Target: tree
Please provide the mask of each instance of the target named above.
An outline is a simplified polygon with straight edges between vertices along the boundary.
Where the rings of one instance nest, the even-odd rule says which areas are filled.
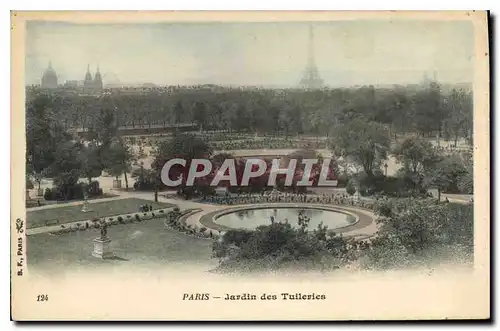
[[[474,190],[474,180],[473,157],[473,152],[467,152],[463,153],[459,156],[463,166],[464,166],[465,171],[459,176],[458,181],[458,186],[459,190],[463,193],[469,194],[473,194]]]
[[[442,135],[443,124],[445,120],[449,115],[448,110],[443,104],[443,97],[440,85],[432,81],[426,89],[416,93],[413,104],[414,121],[415,129],[423,134],[433,132],[438,132],[438,138]]]
[[[81,152],[82,147],[81,144],[69,141],[60,144],[57,149],[55,155],[55,161],[49,166],[49,173],[53,176],[54,184],[57,188],[61,198],[68,200],[80,195],[83,192],[78,192],[75,190],[82,190],[77,185],[82,171]]]
[[[459,180],[463,175],[467,173],[467,170],[461,161],[457,156],[453,155],[448,157],[443,158],[440,162],[436,163],[428,172],[427,179],[426,179],[429,184],[435,186],[438,191],[438,201],[440,201],[442,191],[447,192],[455,193],[459,191],[458,184]]]
[[[127,191],[129,187],[128,184],[127,172],[131,171],[131,165],[135,158],[133,153],[130,147],[121,139],[115,139],[111,145],[108,151],[108,163],[106,167],[107,171],[118,180],[118,177],[123,174],[125,178],[126,187]]]
[[[331,146],[335,155],[351,158],[353,162],[361,166],[366,174],[370,177],[373,176],[374,170],[379,168],[382,161],[386,159],[390,144],[390,141],[382,125],[374,122],[370,122],[360,118],[356,118],[351,121],[343,124],[336,127],[332,134]]]
[[[182,116],[184,112],[183,106],[181,101],[177,101],[173,109],[174,121],[176,125],[180,124],[182,120]]]
[[[409,137],[394,148],[393,153],[398,163],[403,165],[404,176],[411,178],[416,189],[420,188],[424,179],[425,174],[439,159],[434,150],[433,146],[428,142],[420,138]]]
[[[204,103],[200,102],[196,102],[194,106],[193,113],[193,117],[194,121],[199,125],[200,131],[203,131],[203,129],[206,125],[207,115],[206,105]]]
[[[473,104],[472,95],[464,90],[462,89],[453,89],[449,95],[444,100],[444,107],[446,107],[447,111],[450,115],[446,122],[446,127],[449,132],[449,134],[453,136],[455,145],[457,145],[458,138],[462,136],[468,138],[472,131]]]
[[[195,159],[209,159],[212,153],[211,147],[203,140],[193,135],[181,133],[179,134],[174,134],[171,140],[167,141],[162,141],[154,153],[154,160],[152,164],[152,170],[154,170],[157,175],[158,187],[161,171],[164,165],[168,160],[178,158],[186,160],[186,166],[173,166],[170,171],[170,176],[172,180],[174,180],[182,175],[183,181],[180,188],[184,191],[188,171],[192,160]]]
[[[89,184],[91,184],[93,178],[100,177],[105,166],[101,158],[101,150],[95,143],[91,143],[87,145],[89,146],[80,145],[79,153],[78,158],[81,165],[81,175],[88,180]]]
[[[71,136],[65,132],[57,119],[56,115],[52,109],[54,102],[48,95],[40,94],[26,104],[26,149],[27,171],[33,174],[34,177],[41,179],[44,173],[56,159],[56,152],[58,145],[70,140]]]

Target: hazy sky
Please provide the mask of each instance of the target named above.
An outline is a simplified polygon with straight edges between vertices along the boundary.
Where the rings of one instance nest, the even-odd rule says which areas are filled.
[[[28,22],[27,30],[26,84],[38,84],[50,59],[61,83],[67,80],[82,80],[89,63],[93,74],[98,63],[106,85],[117,79],[122,83],[195,84],[209,83],[220,84],[295,86],[299,81],[307,62],[308,46],[308,23],[175,23],[153,24],[74,24],[55,22]],[[473,27],[471,22],[461,21],[447,22],[425,21],[358,21],[314,22],[314,50],[317,67],[326,84],[333,86],[360,84],[401,84],[421,81],[424,72],[436,71],[438,79],[443,82],[472,82],[473,60]]]

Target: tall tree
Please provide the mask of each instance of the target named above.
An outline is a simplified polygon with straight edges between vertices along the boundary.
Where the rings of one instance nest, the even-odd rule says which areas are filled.
[[[121,139],[115,139],[112,143],[108,151],[108,162],[106,168],[107,171],[118,180],[118,176],[124,175],[125,183],[127,191],[129,189],[127,173],[131,171],[132,164],[135,160],[135,156],[131,148]]]
[[[403,165],[404,174],[412,180],[416,189],[421,187],[425,177],[425,175],[439,160],[439,159],[435,152],[433,147],[429,142],[419,138],[410,137],[405,140],[394,148],[393,153],[398,163]]]
[[[446,122],[446,127],[450,135],[453,137],[455,145],[460,137],[464,137],[469,138],[472,131],[472,122],[473,112],[472,95],[464,90],[462,89],[453,89],[449,95],[444,100],[444,105],[450,115]]]
[[[183,114],[184,112],[183,106],[181,101],[177,101],[174,106],[173,111],[173,115],[175,124],[177,125],[181,123]]]
[[[448,115],[448,109],[443,104],[443,97],[440,85],[432,81],[427,88],[421,91],[417,92],[414,99],[413,108],[415,119],[415,129],[421,133],[421,134],[437,132],[439,139],[442,135],[443,124]]]
[[[78,183],[82,169],[81,155],[82,147],[81,143],[76,143],[69,141],[65,142],[62,142],[57,148],[55,155],[55,161],[50,166],[48,172],[53,177],[54,183],[63,199],[67,200],[73,198],[78,194],[74,190],[79,188],[75,185]]]
[[[461,177],[467,174],[467,170],[462,162],[458,156],[453,155],[451,156],[445,157],[439,162],[434,165],[428,172],[427,176],[427,180],[428,184],[433,186],[437,188],[438,192],[438,201],[440,200],[442,191],[446,192],[455,193],[459,192],[459,181]]]
[[[81,175],[88,180],[89,184],[91,184],[93,178],[100,177],[105,166],[101,158],[101,150],[95,143],[91,143],[86,146],[81,145],[80,148],[78,157],[81,165]]]
[[[349,122],[338,126],[333,130],[332,135],[331,144],[334,154],[339,156],[351,158],[353,162],[361,166],[364,171],[369,177],[373,176],[374,170],[378,168],[383,160],[387,159],[387,153],[390,146],[390,141],[388,136],[382,125],[377,123],[368,121],[360,118],[356,118]]]
[[[34,99],[27,103],[26,108],[26,158],[29,165],[27,169],[32,171],[34,175],[39,176],[56,160],[56,152],[59,145],[71,139],[71,136],[61,127],[53,110],[54,102],[48,95],[39,94]]]
[[[193,159],[209,159],[212,153],[211,147],[203,140],[193,135],[181,133],[179,134],[174,134],[171,140],[161,142],[154,153],[154,160],[152,164],[152,170],[154,170],[156,174],[158,187],[162,168],[169,159],[180,158],[186,160],[186,167],[178,166],[171,167],[170,175],[173,181],[181,175],[183,176],[183,182],[180,189],[183,190],[185,186],[185,181],[187,178],[187,172]]]
[[[200,129],[200,131],[203,131],[203,129],[206,125],[207,117],[207,109],[206,105],[202,102],[196,102],[193,109],[193,119],[198,125]]]

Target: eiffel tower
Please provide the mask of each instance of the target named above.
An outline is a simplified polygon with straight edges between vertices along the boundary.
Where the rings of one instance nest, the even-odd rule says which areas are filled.
[[[304,74],[299,84],[302,88],[309,89],[317,89],[322,87],[324,82],[323,81],[319,74],[317,67],[315,63],[314,54],[314,47],[313,43],[314,37],[313,30],[312,26],[309,26],[309,34],[308,63],[304,72]]]

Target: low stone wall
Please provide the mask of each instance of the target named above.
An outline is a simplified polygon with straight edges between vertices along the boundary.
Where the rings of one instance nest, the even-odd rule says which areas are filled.
[[[360,229],[374,223],[374,218],[369,216],[365,213],[351,209],[347,206],[343,208],[337,205],[334,206],[321,204],[302,203],[267,203],[269,204],[255,205],[241,205],[228,207],[223,210],[219,210],[207,213],[201,216],[199,222],[201,224],[207,228],[221,232],[230,230],[231,228],[216,223],[215,221],[217,218],[226,214],[236,212],[242,210],[260,209],[267,208],[293,208],[316,209],[331,211],[346,214],[355,217],[355,221],[350,225],[333,229],[336,233],[343,233]]]

